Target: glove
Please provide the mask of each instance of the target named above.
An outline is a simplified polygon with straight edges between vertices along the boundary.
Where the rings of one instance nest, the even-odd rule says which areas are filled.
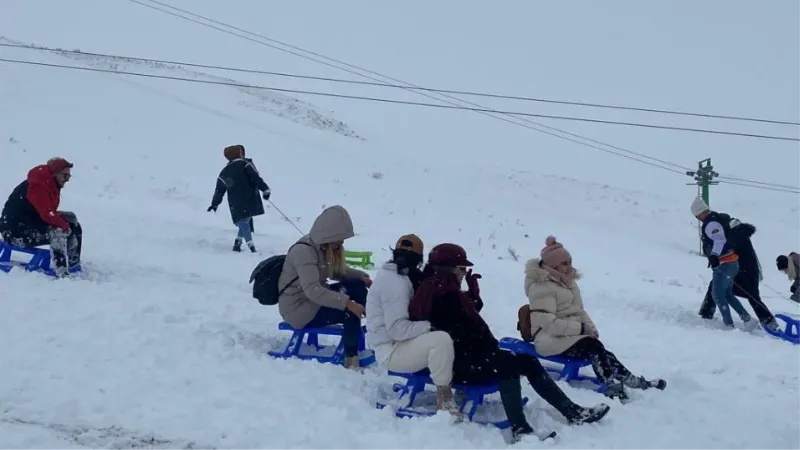
[[[790,292],[793,294],[795,294],[797,292],[798,286],[797,284],[793,284],[790,288]]]
[[[712,255],[708,257],[708,267],[714,269],[718,267],[719,267],[720,263],[719,258],[717,255]]]
[[[262,198],[266,201],[270,200],[271,192],[268,188],[268,190],[264,191],[262,195]]]
[[[474,275],[472,269],[469,269],[466,274],[466,281],[470,295],[474,299],[480,299],[480,289],[478,280],[482,278],[481,274],[475,273]]]
[[[207,210],[207,212],[209,212],[213,210],[215,212],[217,211],[217,207],[213,206],[209,206]]]

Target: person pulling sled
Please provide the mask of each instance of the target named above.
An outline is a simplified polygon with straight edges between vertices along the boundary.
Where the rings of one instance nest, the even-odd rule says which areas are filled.
[[[269,187],[260,175],[251,159],[245,158],[245,149],[243,145],[233,145],[225,148],[223,153],[228,162],[219,174],[211,204],[206,211],[216,211],[226,193],[228,194],[228,202],[232,220],[238,230],[232,250],[236,252],[241,252],[242,240],[246,243],[252,253],[256,252],[252,237],[253,226],[252,218],[265,213],[261,199],[270,200],[271,191]],[[258,191],[262,191],[261,198]]]
[[[733,292],[734,296],[746,298],[762,325],[774,331],[778,331],[779,327],[773,314],[761,298],[759,285],[763,277],[761,266],[755,250],[751,240],[752,235],[756,232],[756,228],[751,224],[742,222],[733,217],[729,222],[730,233],[735,243],[736,252],[739,257],[739,270],[733,280]],[[713,319],[716,309],[716,304],[713,297],[713,281],[710,281],[706,294],[698,314],[705,319]]]
[[[691,213],[701,222],[701,234],[703,254],[708,258],[708,267],[712,269],[712,298],[719,309],[725,326],[730,329],[735,328],[730,310],[733,309],[739,316],[744,323],[747,329],[752,329],[753,325],[757,326],[734,293],[735,280],[740,270],[740,256],[737,252],[736,243],[736,235],[731,229],[732,218],[727,214],[711,210],[702,197],[697,196],[690,206]]]

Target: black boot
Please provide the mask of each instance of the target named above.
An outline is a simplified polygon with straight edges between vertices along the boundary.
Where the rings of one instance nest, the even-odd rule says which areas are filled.
[[[575,405],[568,414],[565,414],[570,425],[581,425],[587,423],[593,423],[598,421],[606,415],[610,409],[609,405],[602,403],[589,408],[578,405]]]
[[[240,239],[236,239],[234,242],[233,249],[231,249],[235,252],[241,252],[241,246],[242,242]]]
[[[256,249],[253,243],[252,242],[247,244],[251,252],[252,253],[256,253]]]
[[[533,433],[534,431],[527,421],[524,413],[520,380],[516,377],[512,379],[502,380],[498,381],[498,388],[506,415],[511,425],[512,433],[515,437]]]
[[[533,428],[529,424],[525,423],[520,426],[512,426],[511,429],[512,441],[517,442],[527,435],[533,435],[537,437],[540,441],[544,441],[547,439],[554,439],[557,435],[557,431],[550,431],[549,433],[537,434]]]
[[[529,382],[538,395],[548,403],[557,409],[567,419],[569,423],[578,425],[584,423],[591,423],[599,420],[607,413],[610,407],[602,403],[591,408],[585,408],[576,404],[566,395],[549,375],[543,367],[541,370],[527,377]]]

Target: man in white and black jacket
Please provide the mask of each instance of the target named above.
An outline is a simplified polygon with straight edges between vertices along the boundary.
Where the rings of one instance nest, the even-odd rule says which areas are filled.
[[[774,330],[779,328],[773,314],[761,298],[759,286],[760,282],[763,278],[762,269],[751,239],[756,230],[752,224],[740,222],[737,218],[732,218],[729,223],[730,232],[736,243],[736,253],[739,257],[740,268],[734,279],[733,292],[735,296],[747,299],[753,311],[762,325]],[[716,310],[716,304],[713,299],[712,290],[713,282],[710,283],[698,314],[705,319],[712,319]]]
[[[708,259],[708,265],[712,270],[712,297],[720,311],[725,325],[730,328],[734,327],[730,309],[733,308],[748,327],[755,323],[734,294],[735,279],[740,269],[739,256],[736,252],[735,236],[731,229],[731,217],[727,214],[711,211],[703,199],[698,195],[691,204],[691,212],[701,223],[701,236],[703,252]]]

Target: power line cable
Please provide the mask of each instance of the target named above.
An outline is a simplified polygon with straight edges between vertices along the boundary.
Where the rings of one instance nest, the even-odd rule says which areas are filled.
[[[797,188],[785,189],[767,186],[758,185],[752,184],[748,184],[732,181],[719,181],[718,184],[726,184],[735,185],[754,188],[779,192],[784,192],[789,193],[800,194],[800,190]]]
[[[763,182],[741,178],[735,177],[720,176],[716,178],[723,180],[727,180],[755,184],[773,187],[792,189],[800,189],[795,186],[778,184],[772,183]]]
[[[662,166],[658,164],[638,158],[640,157],[685,170],[690,170],[683,166],[606,143],[535,122],[529,119],[511,116],[505,117],[482,111],[475,111],[481,114],[575,143],[658,168],[683,175],[684,172]],[[207,27],[281,51],[356,75],[360,77],[382,82],[382,80],[360,73],[302,54],[272,45],[268,43],[221,28],[143,3],[137,0],[127,0],[139,5]],[[414,92],[412,88],[419,86],[366,69],[275,40],[225,23],[156,1],[150,0],[151,2],[215,23],[273,42],[366,72],[372,73],[391,80],[408,85],[407,91]],[[528,123],[581,139],[580,141],[516,121],[521,120]],[[450,104],[454,103],[421,92],[416,93],[420,95]],[[622,151],[631,155],[622,154],[584,141],[593,142],[609,148]],[[442,95],[460,102],[475,105],[471,102],[447,95]]]
[[[146,5],[137,0],[128,0],[167,14],[205,26],[282,51],[344,71],[358,76],[376,81],[383,81],[370,76],[355,72],[346,68],[338,67],[324,61],[304,55],[299,55],[297,51],[302,52],[355,69],[373,74],[408,86],[406,90],[420,89],[421,87],[402,80],[317,53],[256,33],[179,8],[167,4],[157,0],[145,0],[188,15],[284,46],[296,51],[288,50],[260,41],[183,16],[150,5]],[[511,117],[536,126],[531,126],[493,114],[478,111],[482,114],[562,139],[599,150],[610,154],[646,164],[658,168],[685,175],[689,169],[684,166],[629,150],[627,149],[539,123],[523,117]],[[484,109],[484,106],[448,95],[441,96]],[[627,153],[626,155],[582,141],[587,141]],[[580,139],[580,141],[544,130],[536,127],[546,128],[553,131]],[[453,103],[419,92],[420,95],[448,103]],[[661,164],[681,169],[680,171],[661,166]],[[763,185],[768,185],[768,183],[757,182]],[[650,159],[646,162],[640,158]],[[649,161],[655,161],[660,164],[655,164]]]
[[[286,50],[273,45],[214,26],[168,11],[145,4],[137,0],[128,0],[161,12],[244,39],[285,52],[374,81],[382,82],[382,80],[322,61],[316,58],[321,58],[355,69],[366,72],[406,85],[409,91],[420,87],[405,81],[394,78],[387,75],[332,58],[256,33],[179,8],[167,4],[156,0],[145,0],[153,3],[226,27],[287,47],[296,51]],[[480,112],[482,114],[562,139],[599,150],[613,155],[618,156],[655,167],[677,173],[685,174],[689,169],[683,166],[636,152],[617,146],[548,126],[525,118],[519,118],[528,123],[581,139],[580,141],[531,126],[501,116]],[[777,185],[729,177],[719,177],[733,180],[737,180],[769,186],[785,187],[796,189],[792,186]],[[679,171],[637,158],[637,156],[669,166],[681,169],[680,173]],[[442,96],[475,106],[482,106],[448,95]],[[627,153],[626,155],[582,141],[587,141]],[[423,96],[445,102],[451,103],[421,92]],[[318,57],[314,58],[300,54],[295,51],[303,52]]]
[[[291,89],[234,82],[203,80],[180,77],[135,72],[113,69],[105,69],[10,59],[0,58],[1,62],[35,65],[58,68],[119,74],[207,84],[225,85],[230,86],[300,94],[321,96],[395,104],[445,109],[496,113],[514,116],[532,117],[613,125],[629,126],[656,129],[736,136],[756,138],[800,141],[800,139],[785,137],[706,129],[647,124],[635,122],[616,121],[577,117],[542,114],[517,111],[503,111],[469,107],[457,105],[447,105],[391,99],[387,98],[340,94],[328,92]]]
[[[800,122],[796,122],[749,117],[724,115],[639,107],[560,100],[532,97],[497,94],[484,92],[442,89],[422,87],[401,86],[397,84],[354,80],[262,70],[178,61],[115,55],[62,49],[31,45],[0,43],[1,47],[20,48],[59,53],[78,54],[89,56],[115,58],[122,58],[134,61],[144,61],[153,63],[170,64],[192,67],[292,78],[348,84],[371,86],[398,89],[410,89],[436,93],[443,93],[513,100],[587,107],[655,113],[674,115],[765,123],[787,125],[800,125]]]
[[[477,113],[555,137],[658,168],[681,174],[685,173],[661,166],[658,163],[680,168],[683,172],[690,169],[679,165],[613,145],[538,123],[526,118],[508,117],[485,112]],[[304,52],[350,67],[382,77],[409,86],[404,89],[422,96],[453,105],[458,104],[431,95],[424,92],[417,92],[410,88],[419,87],[410,83],[322,55],[277,41],[268,37],[255,33],[178,8],[153,0],[149,0],[154,3],[159,4],[195,17],[233,29]],[[167,14],[253,42],[343,71],[364,78],[379,82],[383,80],[339,66],[283,48],[209,24],[146,4],[138,0],[127,0],[146,7]],[[467,104],[479,105],[445,94],[441,95]],[[646,161],[640,158],[648,159],[655,162]],[[600,147],[592,144],[598,144],[604,147]],[[519,123],[520,120],[527,123]]]

